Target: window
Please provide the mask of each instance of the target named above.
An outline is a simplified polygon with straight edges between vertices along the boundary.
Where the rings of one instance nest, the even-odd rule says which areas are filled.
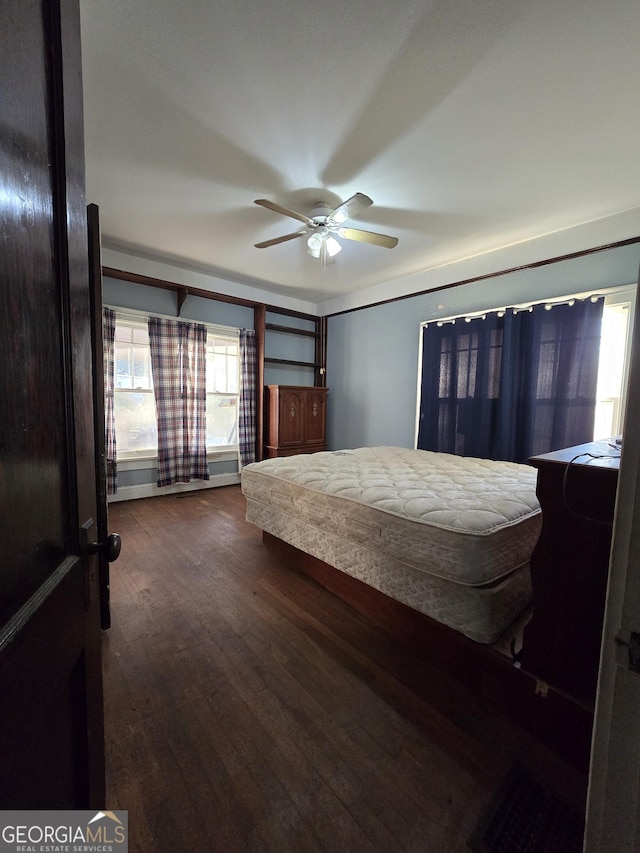
[[[157,455],[157,430],[155,405],[151,369],[148,332],[146,321],[124,321],[116,316],[114,351],[115,371],[114,402],[116,433],[116,444],[118,457],[137,455]]]
[[[420,345],[420,362],[422,370],[418,377],[416,447],[490,456],[494,450],[471,451],[464,444],[465,436],[475,441],[479,434],[479,413],[472,408],[476,401],[468,378],[476,369],[480,353],[479,344],[473,340],[473,324],[487,318],[494,310],[498,315],[505,310],[496,308],[484,313],[476,312],[464,318],[450,317],[423,323]],[[599,303],[602,313],[589,333],[599,345],[599,355],[589,360],[583,358],[569,369],[565,358],[559,363],[551,328],[540,322],[540,354],[549,365],[560,364],[565,372],[563,396],[570,387],[584,388],[585,376],[589,375],[589,392],[585,396],[596,401],[593,433],[588,432],[580,441],[605,439],[621,434],[623,428],[636,294],[635,284],[606,291]],[[498,395],[491,381],[492,376],[501,376],[499,350],[493,351],[500,343],[498,337],[490,342],[491,352],[483,356],[486,364],[481,377],[487,402],[494,401]],[[548,414],[545,410],[545,402],[550,396],[550,371],[538,371],[535,390],[537,403],[535,426],[542,425]],[[440,382],[439,396],[430,408],[428,421],[423,401]],[[507,444],[511,437],[524,435],[523,430],[512,424],[505,431]],[[472,323],[471,329],[460,326],[459,332],[446,332],[457,319]],[[549,301],[558,307],[573,304],[574,296]],[[428,352],[424,328],[429,325],[433,326]],[[502,367],[513,372],[517,366],[511,357]],[[529,308],[532,315],[547,303],[539,302]],[[506,420],[509,407],[502,405],[500,418]],[[583,301],[591,295],[586,291],[574,298]],[[549,320],[555,320],[555,308],[549,312]],[[453,386],[451,376],[458,380]],[[544,322],[545,312],[540,314]]]
[[[115,375],[114,400],[117,452],[119,459],[157,456],[157,431],[155,401],[146,316],[121,313],[116,310],[115,346]],[[225,331],[205,324],[207,328],[206,388],[207,450],[212,451],[222,448],[235,449],[238,443],[239,355],[237,334],[233,330]]]
[[[606,298],[603,313],[598,375],[597,396],[594,431],[594,441],[618,435],[622,432],[623,419],[630,346],[631,317],[633,304],[630,299],[629,294],[625,292]]]
[[[238,444],[237,434],[239,387],[238,339],[232,340],[215,335],[207,334],[206,373],[207,397],[206,403],[207,447],[234,446]]]

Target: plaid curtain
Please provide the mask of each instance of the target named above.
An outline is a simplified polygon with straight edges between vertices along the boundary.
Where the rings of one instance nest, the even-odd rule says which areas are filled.
[[[150,349],[158,428],[158,486],[165,486],[194,479],[209,480],[206,451],[206,326],[199,324],[150,317],[148,322]]]
[[[115,329],[115,312],[111,309],[104,307],[103,312],[103,351],[104,385],[105,433],[107,494],[111,495],[117,493],[116,431],[115,426],[114,397],[114,351]]]
[[[241,377],[241,382],[239,404],[239,455],[241,468],[255,460],[256,424],[256,354],[255,331],[251,330],[241,329],[239,333]]]

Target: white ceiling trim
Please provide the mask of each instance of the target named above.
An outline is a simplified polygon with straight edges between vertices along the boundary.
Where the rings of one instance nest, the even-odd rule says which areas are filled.
[[[458,261],[388,282],[381,285],[325,301],[319,307],[322,314],[328,315],[351,310],[461,282],[465,282],[499,272],[512,270],[532,264],[608,245],[640,236],[640,207],[627,212],[510,246]],[[637,254],[640,260],[640,243]]]

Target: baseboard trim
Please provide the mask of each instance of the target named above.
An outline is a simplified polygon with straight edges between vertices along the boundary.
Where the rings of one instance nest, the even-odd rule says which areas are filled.
[[[201,480],[162,487],[158,487],[155,483],[149,483],[119,487],[116,494],[109,496],[109,503],[124,501],[199,490],[231,485],[240,483],[240,475],[237,471],[233,473],[212,475],[208,481]]]

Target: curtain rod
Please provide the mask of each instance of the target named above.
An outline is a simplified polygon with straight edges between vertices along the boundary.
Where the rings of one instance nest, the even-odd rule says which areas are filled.
[[[441,325],[450,323],[452,324],[459,320],[469,322],[474,319],[484,319],[488,314],[495,313],[502,315],[510,309],[515,313],[532,310],[535,305],[544,305],[549,311],[555,306],[566,304],[572,304],[577,300],[590,299],[595,302],[599,298],[633,289],[636,285],[630,284],[610,288],[606,288],[596,292],[588,291],[553,298],[530,301],[519,304],[495,307],[481,310],[443,317],[435,317],[421,322],[420,326],[425,327],[434,323]]]
[[[232,333],[237,336],[240,330],[235,327],[228,327],[208,322],[180,317],[179,318],[153,311],[145,311],[138,309],[131,309],[105,303],[104,306],[116,312],[120,318],[138,321],[138,320],[147,319],[151,316],[157,317],[161,319],[171,320],[179,322],[188,322],[199,323],[211,329],[214,333],[227,334]]]

